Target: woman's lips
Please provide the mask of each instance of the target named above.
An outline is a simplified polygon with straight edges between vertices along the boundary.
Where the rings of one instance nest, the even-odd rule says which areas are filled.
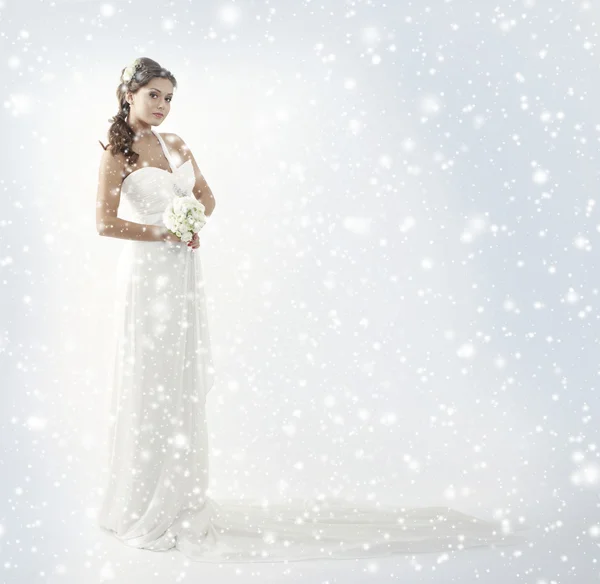
[[[153,115],[157,116],[155,117],[160,117],[160,118],[164,117],[164,115],[159,113],[154,113]]]

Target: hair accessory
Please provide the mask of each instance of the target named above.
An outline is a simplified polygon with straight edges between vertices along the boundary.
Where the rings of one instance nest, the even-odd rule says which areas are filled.
[[[126,83],[129,83],[133,76],[137,67],[140,63],[140,59],[136,58],[133,63],[129,66],[125,68],[121,77],[121,80]]]

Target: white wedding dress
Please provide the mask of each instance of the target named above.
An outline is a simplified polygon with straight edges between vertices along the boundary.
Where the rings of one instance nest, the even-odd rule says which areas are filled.
[[[108,459],[109,477],[98,519],[99,525],[128,546],[158,551],[176,548],[196,562],[261,562],[378,557],[396,554],[427,552],[448,552],[464,548],[520,545],[526,541],[521,532],[504,533],[500,523],[479,519],[444,506],[408,508],[359,504],[330,498],[271,502],[268,506],[256,501],[213,500],[206,495],[209,464],[206,400],[216,378],[211,353],[204,285],[199,252],[182,243],[126,241],[117,265],[115,357],[109,378],[112,383]],[[149,166],[136,170],[124,179],[121,190],[123,209],[129,209],[129,220],[149,224],[162,224],[161,215],[171,197],[192,194],[195,178],[190,160],[177,167],[161,135],[154,130],[173,172]]]

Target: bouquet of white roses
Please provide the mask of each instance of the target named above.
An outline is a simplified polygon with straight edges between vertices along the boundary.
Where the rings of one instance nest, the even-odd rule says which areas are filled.
[[[164,225],[172,232],[176,234],[184,242],[189,242],[198,231],[206,224],[207,220],[205,213],[205,206],[193,196],[188,195],[186,196],[175,196],[171,201],[165,210],[162,217]]]

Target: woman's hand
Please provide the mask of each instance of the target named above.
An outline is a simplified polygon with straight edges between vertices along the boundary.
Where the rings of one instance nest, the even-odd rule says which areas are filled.
[[[172,232],[167,230],[166,234],[164,235],[163,236],[162,240],[166,242],[179,243],[177,242],[182,243],[181,238],[176,235],[176,234]]]
[[[188,243],[187,245],[193,249],[195,249],[199,247],[200,246],[200,242],[199,238],[198,233],[194,233],[192,239]]]
[[[176,234],[166,229],[166,233],[163,236],[162,240],[166,242],[181,243],[185,243]],[[193,249],[199,248],[200,242],[198,234],[199,233],[195,233],[192,238],[187,244],[187,245]]]

